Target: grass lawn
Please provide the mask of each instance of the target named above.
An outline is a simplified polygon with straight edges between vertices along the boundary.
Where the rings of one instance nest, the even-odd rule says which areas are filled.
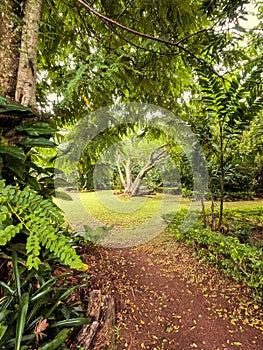
[[[128,198],[124,196],[116,196],[110,191],[96,191],[98,192],[75,193],[69,193],[73,201],[55,200],[65,213],[65,215],[70,224],[83,223],[91,224],[97,222],[103,225],[119,228],[134,227],[149,221],[154,216],[160,217],[168,213],[174,213],[182,208],[186,209],[194,204],[198,207],[199,203],[193,202],[189,199],[178,196],[158,194],[147,197],[138,197]],[[224,207],[236,209],[241,208],[249,209],[250,208],[263,207],[263,199],[251,201],[225,202]],[[209,200],[206,204],[206,209],[210,208]]]
[[[176,212],[178,208],[189,206],[190,202],[189,200],[175,196],[158,194],[148,197],[137,197],[129,198],[122,196],[115,196],[111,191],[96,191],[98,192],[78,193],[69,193],[73,201],[68,201],[55,199],[57,203],[65,213],[66,218],[70,222],[83,222],[83,218],[91,217],[95,220],[106,226],[123,227],[133,227],[142,224],[150,219],[155,215],[162,215],[169,212]]]

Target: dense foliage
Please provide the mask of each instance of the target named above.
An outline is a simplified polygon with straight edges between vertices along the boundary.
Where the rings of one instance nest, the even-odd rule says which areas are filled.
[[[263,192],[262,73],[263,14],[261,1],[254,0],[257,23],[252,29],[246,28],[244,22],[248,17],[247,7],[249,0],[201,0],[93,1],[91,6],[85,1],[42,0],[38,47],[31,48],[38,52],[37,73],[34,66],[37,62],[28,60],[36,83],[37,76],[37,110],[14,102],[15,93],[0,95],[0,223],[1,267],[5,273],[8,261],[13,263],[12,277],[4,275],[7,283],[1,281],[0,320],[0,347],[20,349],[20,345],[30,346],[36,339],[38,325],[54,312],[51,320],[56,331],[55,339],[41,348],[48,349],[63,344],[71,330],[59,328],[88,322],[82,318],[71,323],[72,310],[65,308],[57,314],[57,305],[69,294],[57,288],[56,279],[51,277],[53,262],[59,260],[73,268],[86,269],[76,252],[61,212],[52,202],[54,191],[54,167],[50,156],[56,158],[56,147],[66,133],[74,128],[76,122],[88,116],[88,123],[94,130],[94,136],[84,148],[77,165],[79,188],[93,188],[93,171],[100,157],[106,149],[127,138],[135,126],[123,123],[114,128],[108,119],[108,128],[96,134],[100,122],[91,112],[113,104],[135,102],[150,103],[167,109],[191,126],[205,154],[209,175],[209,191],[206,195],[212,202],[211,216],[204,213],[205,220],[184,233],[180,231],[181,215],[177,215],[171,227],[177,239],[183,239],[198,249],[204,260],[208,260],[237,279],[245,282],[255,289],[258,299],[262,300],[263,282],[261,212],[223,212],[223,202],[227,199],[253,198],[254,192]],[[22,33],[25,28],[28,1],[0,0],[1,23],[0,29],[6,36],[9,32],[12,49],[18,63],[18,53],[24,53],[20,46]],[[193,171],[183,150],[174,143],[169,147],[169,153],[177,166],[183,188],[183,195],[193,196]],[[143,130],[141,139],[170,142],[170,137],[148,127]],[[6,69],[4,76],[9,77],[19,70],[3,59],[4,34],[0,39],[1,69]],[[86,243],[91,237],[98,241],[103,230],[94,231],[86,225],[86,231],[76,235],[77,241]],[[155,188],[160,181],[156,168],[146,178],[149,187]],[[218,217],[214,210],[214,201],[220,199],[221,203]],[[53,261],[46,271],[42,263],[48,259]],[[48,328],[45,343],[52,340]],[[119,179],[115,175],[115,183],[121,187]],[[70,319],[63,323],[61,314]],[[80,138],[87,131],[83,128]],[[178,190],[172,187],[166,191]],[[6,52],[11,48],[7,45]]]
[[[41,349],[51,350],[60,347],[67,348],[64,342],[70,335],[73,329],[82,325],[90,323],[91,319],[84,316],[87,300],[72,302],[67,301],[69,297],[86,284],[70,286],[66,279],[70,273],[53,276],[48,259],[37,271],[33,268],[30,272],[24,265],[23,255],[12,252],[12,276],[7,284],[1,281],[0,284],[2,291],[0,302],[0,347],[3,349],[22,349],[20,348],[35,349],[36,342]],[[81,278],[85,280],[85,275]]]
[[[248,209],[235,209],[226,211],[223,220],[222,228],[223,232],[212,232],[210,228],[204,228],[201,221],[196,223],[191,229],[186,232],[181,232],[181,227],[185,214],[183,211],[177,214],[170,226],[170,230],[174,235],[176,239],[184,241],[195,249],[200,256],[202,261],[208,262],[219,268],[223,273],[231,276],[236,280],[244,282],[254,290],[255,298],[262,302],[263,298],[262,289],[263,291],[263,264],[262,241],[262,231],[263,209]]]

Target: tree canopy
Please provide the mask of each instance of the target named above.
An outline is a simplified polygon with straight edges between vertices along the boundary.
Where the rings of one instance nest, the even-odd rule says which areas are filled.
[[[258,0],[253,2],[255,26],[246,26],[250,9],[248,0],[222,1],[159,0],[148,2],[132,1],[95,1],[91,3],[81,0],[67,2],[60,0],[37,0],[11,1],[1,0],[0,8],[2,19],[1,26],[4,34],[1,39],[1,72],[0,79],[4,96],[12,100],[38,109],[54,127],[70,129],[76,121],[90,114],[90,124],[97,124],[90,113],[111,104],[135,102],[150,103],[167,109],[190,125],[196,134],[206,156],[210,177],[210,189],[215,196],[223,198],[225,191],[250,190],[261,187],[262,174],[260,145],[262,138],[257,121],[261,121],[262,61],[262,9]],[[100,134],[87,148],[79,162],[80,176],[86,176],[104,149],[121,140],[131,126],[120,125],[116,128]],[[25,140],[20,139],[19,132],[25,133],[19,124],[26,121],[5,115],[6,125],[12,120],[16,137],[9,138],[10,129],[5,127],[3,135],[7,143],[21,146]],[[183,160],[185,155],[180,155],[180,170],[186,187],[190,189],[192,182],[188,164]],[[250,151],[235,152],[234,147],[247,144],[248,137],[253,132],[253,139]],[[250,163],[251,176],[244,172]],[[33,87],[30,98],[27,94],[29,86]],[[157,138],[161,136],[152,130],[152,137]],[[33,142],[27,145],[28,149],[37,145]],[[33,32],[32,41],[25,35]],[[59,143],[62,137],[57,133],[56,139]]]

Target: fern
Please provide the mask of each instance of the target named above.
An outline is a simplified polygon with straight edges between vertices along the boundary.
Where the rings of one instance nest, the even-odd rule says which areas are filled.
[[[27,236],[26,244],[27,264],[29,269],[33,268],[38,269],[41,262],[40,257],[41,250],[45,247],[49,252],[59,258],[61,262],[73,268],[84,270],[88,267],[83,263],[70,243],[70,238],[65,235],[67,230],[64,224],[64,219],[62,214],[58,208],[49,200],[44,198],[29,187],[22,189],[9,185],[7,187],[2,179],[0,182],[0,246],[6,246],[17,234],[22,233]]]

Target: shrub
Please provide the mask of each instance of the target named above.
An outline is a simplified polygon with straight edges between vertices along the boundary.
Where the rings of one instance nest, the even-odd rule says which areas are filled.
[[[223,271],[224,273],[232,276],[236,280],[244,282],[255,290],[258,298],[261,302],[263,299],[263,254],[262,250],[240,242],[238,237],[227,236],[219,232],[214,232],[209,228],[204,228],[200,222],[198,222],[190,229],[186,232],[181,232],[181,226],[185,215],[185,211],[180,211],[175,217],[169,228],[176,238],[176,239],[184,241],[188,244],[192,245],[198,252],[203,260],[213,264]]]

